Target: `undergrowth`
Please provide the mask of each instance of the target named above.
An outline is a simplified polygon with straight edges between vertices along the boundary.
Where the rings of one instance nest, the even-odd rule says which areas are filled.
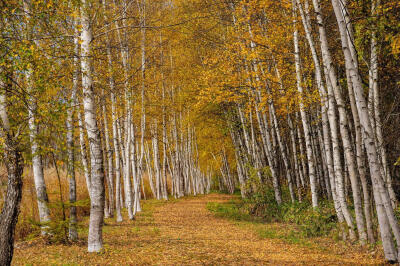
[[[324,236],[330,236],[336,239],[338,238],[338,222],[331,202],[325,201],[321,201],[318,208],[314,209],[307,199],[302,202],[297,201],[292,203],[288,198],[288,191],[282,191],[284,199],[286,196],[285,203],[278,205],[275,200],[273,189],[267,185],[262,185],[258,182],[253,180],[253,183],[248,183],[248,189],[252,189],[252,193],[245,199],[238,197],[233,200],[223,203],[215,203],[211,202],[207,204],[207,208],[217,216],[227,218],[232,220],[250,223],[254,225],[258,224],[262,225],[269,224],[285,224],[290,226],[281,231],[282,228],[274,228],[263,226],[255,226],[255,230],[258,235],[263,238],[281,238],[293,243],[300,242],[299,239]]]

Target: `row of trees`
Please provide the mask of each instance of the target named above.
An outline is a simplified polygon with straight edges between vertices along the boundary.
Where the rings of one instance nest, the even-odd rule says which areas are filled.
[[[363,245],[375,242],[378,231],[387,261],[397,261],[399,256],[400,234],[396,212],[398,204],[393,181],[399,178],[395,164],[398,157],[398,141],[391,138],[390,134],[398,135],[398,72],[391,67],[399,65],[397,42],[399,32],[397,24],[399,7],[394,1],[368,1],[358,2],[333,0],[329,3],[317,0],[261,1],[230,1],[211,6],[207,3],[199,4],[199,16],[205,13],[217,15],[214,25],[198,25],[198,32],[208,32],[208,44],[215,50],[205,50],[206,58],[200,59],[203,67],[198,98],[205,108],[211,102],[219,107],[214,114],[224,120],[233,148],[230,155],[234,172],[243,197],[247,197],[255,192],[249,183],[255,175],[260,183],[269,184],[273,188],[276,204],[282,204],[285,200],[282,190],[287,186],[290,202],[310,200],[313,207],[317,210],[322,199],[332,201],[340,225],[343,239],[358,240]],[[229,174],[225,152],[221,149],[221,162],[222,186],[229,190],[231,181],[225,181]]]
[[[128,218],[132,220],[141,209],[140,200],[147,197],[145,185],[150,187],[151,196],[158,199],[168,199],[169,194],[177,198],[191,194],[202,194],[210,192],[212,168],[201,169],[196,129],[180,82],[176,64],[180,63],[176,49],[179,40],[169,37],[168,25],[163,26],[173,15],[173,3],[166,1],[155,1],[147,4],[145,0],[131,1],[42,1],[4,1],[1,5],[1,94],[0,108],[4,161],[8,174],[8,187],[2,203],[0,264],[7,265],[12,261],[13,238],[22,192],[22,179],[25,162],[31,163],[42,235],[48,234],[49,224],[53,218],[50,208],[44,173],[47,161],[65,166],[69,187],[69,241],[77,241],[77,214],[76,172],[81,172],[85,178],[90,198],[90,212],[88,242],[88,252],[99,252],[102,247],[102,227],[104,218],[116,216],[118,222],[123,221],[122,208],[127,208]]]

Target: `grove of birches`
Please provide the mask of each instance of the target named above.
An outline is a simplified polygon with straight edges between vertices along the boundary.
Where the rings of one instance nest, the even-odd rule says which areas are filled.
[[[375,244],[382,249],[386,262],[400,261],[399,195],[400,191],[400,73],[400,2],[392,0],[149,0],[1,0],[0,5],[0,114],[1,167],[0,265],[10,265],[13,255],[15,237],[24,214],[20,200],[30,196],[39,235],[54,234],[52,222],[63,220],[66,224],[68,241],[72,243],[79,238],[77,226],[84,218],[79,210],[84,205],[90,206],[88,214],[87,253],[103,251],[103,220],[112,217],[118,222],[135,219],[145,199],[153,198],[161,201],[219,191],[232,194],[236,192],[244,199],[265,193],[272,195],[266,204],[291,205],[301,202],[318,212],[322,205],[332,209],[341,240],[362,246]],[[69,193],[48,197],[47,169],[56,169],[58,184],[65,182]],[[76,191],[87,191],[85,198]]]

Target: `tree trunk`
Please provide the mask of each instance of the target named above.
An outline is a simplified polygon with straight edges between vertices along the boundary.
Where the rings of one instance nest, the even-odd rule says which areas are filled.
[[[22,187],[23,183],[22,178],[24,165],[23,163],[22,152],[19,145],[20,141],[16,138],[10,127],[7,110],[7,106],[5,93],[3,91],[5,85],[0,78],[0,115],[1,121],[0,136],[3,140],[4,157],[4,161],[7,171],[7,188],[5,198],[0,216],[0,265],[11,265],[14,248],[14,238],[15,228],[18,218],[20,204],[22,196]]]
[[[302,99],[299,104],[300,106],[300,113],[303,126],[304,134],[306,145],[306,149],[308,162],[310,183],[311,188],[312,200],[312,206],[317,209],[318,206],[318,196],[316,180],[314,161],[313,162],[312,146],[310,133],[310,129],[309,125],[307,121],[307,116],[305,111],[305,107]],[[296,6],[293,0],[293,21],[295,29],[293,34],[294,38],[294,48],[295,62],[296,72],[297,88],[301,96],[299,97],[303,98],[304,91],[303,91],[301,74],[300,61],[299,47],[298,42],[298,31],[296,27],[297,22],[296,15]]]
[[[37,197],[39,215],[41,226],[41,231],[42,235],[46,234],[46,230],[47,226],[45,224],[50,221],[50,212],[48,206],[48,198],[46,186],[44,177],[42,159],[40,152],[40,146],[38,140],[39,128],[37,124],[36,117],[37,105],[33,90],[34,88],[33,74],[33,70],[29,66],[26,73],[26,78],[29,94],[31,95],[28,100],[28,113],[29,135],[31,147],[33,174]],[[23,2],[24,8],[24,12],[26,15],[26,38],[29,39],[31,38],[31,31],[32,29],[30,24],[31,4],[30,0],[26,0]]]
[[[69,184],[69,192],[70,210],[69,233],[69,239],[72,241],[76,241],[78,237],[77,229],[76,227],[77,219],[76,206],[74,206],[76,199],[76,188],[75,169],[74,134],[74,112],[76,104],[76,95],[78,86],[79,78],[78,80],[79,72],[79,40],[78,19],[74,19],[74,57],[73,64],[74,66],[72,90],[69,108],[67,112],[67,121],[66,125],[67,129],[67,141],[66,141],[68,157],[67,169],[67,173]]]
[[[389,223],[395,237],[398,247],[400,247],[400,230],[393,209],[388,190],[385,186],[385,183],[381,175],[381,166],[379,158],[373,130],[370,119],[365,98],[363,94],[363,88],[360,75],[350,51],[347,33],[347,26],[351,27],[351,24],[347,25],[342,13],[339,1],[337,0],[332,0],[332,4],[338,24],[341,40],[343,53],[345,58],[345,67],[349,72],[353,87],[360,120],[363,130],[363,136],[365,140],[365,147],[367,152],[376,205],[378,218],[386,259],[390,261],[397,261],[399,252],[394,252],[392,240],[383,234],[388,231],[386,225]]]
[[[99,127],[96,118],[96,109],[94,97],[94,92],[92,76],[92,51],[91,47],[92,35],[92,29],[90,24],[89,11],[89,4],[87,0],[82,0],[81,11],[81,23],[82,27],[81,40],[81,62],[82,76],[83,100],[85,119],[85,124],[89,140],[89,146],[91,162],[91,188],[90,192],[91,196],[91,204],[88,239],[88,252],[98,252],[103,248],[102,234],[102,230],[104,214],[104,200],[105,196],[104,181],[104,168]]]

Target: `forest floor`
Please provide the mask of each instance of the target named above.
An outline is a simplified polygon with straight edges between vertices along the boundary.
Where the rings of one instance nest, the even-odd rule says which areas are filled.
[[[258,265],[262,264],[285,265],[337,265],[384,264],[380,252],[373,252],[325,238],[315,238],[298,241],[290,241],[275,236],[288,231],[290,225],[274,224],[260,224],[256,225],[247,222],[233,221],[217,217],[207,209],[207,203],[212,202],[222,203],[234,199],[235,195],[211,194],[206,196],[188,197],[183,199],[164,202],[152,200],[144,201],[142,212],[136,216],[136,220],[116,223],[114,219],[107,219],[104,228],[104,251],[98,254],[90,254],[86,252],[85,238],[88,230],[80,230],[81,241],[73,245],[57,244],[47,245],[43,239],[37,239],[21,242],[17,242],[14,254],[13,265],[188,265]],[[263,229],[266,233],[259,233]]]

